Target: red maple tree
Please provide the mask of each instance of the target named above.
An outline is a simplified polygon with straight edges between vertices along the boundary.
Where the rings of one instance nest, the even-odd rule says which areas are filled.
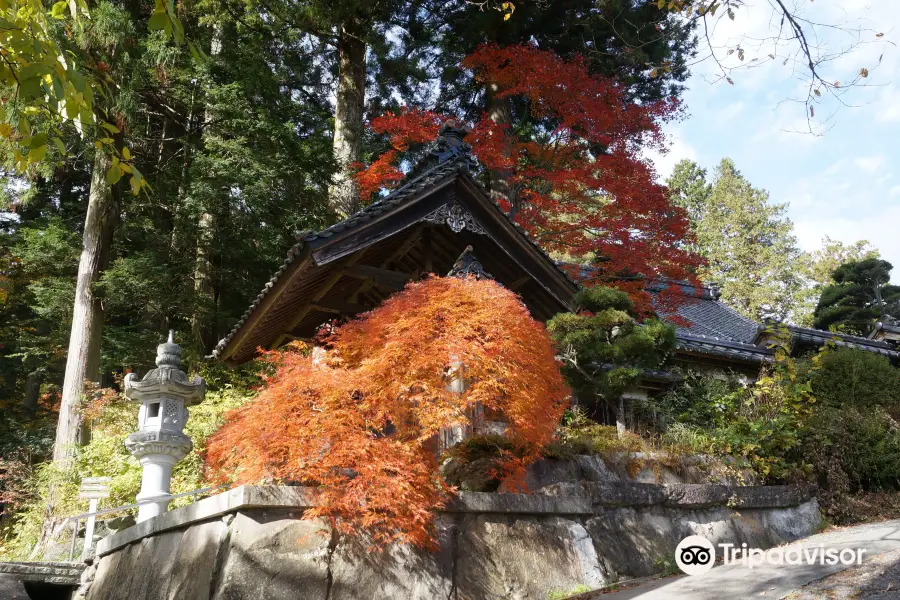
[[[262,481],[301,482],[315,486],[318,504],[306,513],[307,518],[326,517],[339,532],[368,533],[377,546],[400,541],[428,547],[434,541],[434,511],[445,504],[453,490],[441,479],[435,454],[435,438],[443,428],[468,422],[474,405],[503,417],[507,424],[506,436],[521,451],[500,468],[514,475],[539,456],[542,447],[551,440],[569,396],[545,328],[534,320],[514,293],[493,282],[434,277],[411,285],[376,309],[331,331],[323,341],[328,350],[324,357],[300,351],[268,352],[268,359],[276,367],[256,400],[228,414],[225,425],[210,438],[206,460],[213,480],[257,483]],[[451,392],[447,383],[456,376],[467,382],[463,393]],[[453,369],[462,363],[462,373]]]
[[[595,284],[614,285],[632,294],[641,312],[649,310],[649,297],[643,290],[646,279],[693,280],[701,259],[687,249],[690,234],[687,213],[670,203],[666,187],[655,182],[653,169],[644,154],[648,149],[665,147],[659,123],[676,115],[680,109],[674,100],[641,105],[628,101],[622,87],[612,79],[592,75],[579,57],[567,60],[529,45],[503,47],[487,44],[465,59],[461,64],[492,92],[494,102],[515,100],[511,123],[497,123],[486,114],[473,126],[466,139],[483,168],[503,179],[506,194],[497,199],[543,248],[578,263],[591,263],[593,268],[572,273]],[[373,119],[370,126],[377,133],[388,135],[392,148],[357,176],[367,197],[400,181],[402,174],[396,165],[412,144],[432,141],[442,121],[455,116],[408,108]]]

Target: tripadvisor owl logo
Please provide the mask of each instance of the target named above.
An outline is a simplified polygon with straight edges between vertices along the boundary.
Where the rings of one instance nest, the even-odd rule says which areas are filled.
[[[675,555],[675,560],[678,567],[685,573],[689,575],[700,575],[709,571],[713,566],[715,562],[715,549],[712,543],[702,536],[693,535],[685,538],[680,542],[676,548]]]

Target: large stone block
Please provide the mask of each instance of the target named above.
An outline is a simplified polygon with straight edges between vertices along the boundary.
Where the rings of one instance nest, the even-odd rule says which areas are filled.
[[[174,565],[167,587],[167,600],[208,600],[212,589],[218,552],[226,531],[226,524],[222,519],[193,525],[185,531],[173,559]]]
[[[247,600],[264,598],[268,600],[323,600],[327,597],[329,545],[331,534],[321,522],[300,519],[301,512],[293,516],[280,512],[254,510],[238,513],[232,522],[223,547],[217,582],[213,596],[214,600]]]
[[[29,600],[29,596],[25,589],[24,585],[20,578],[13,574],[0,573],[0,598],[7,600]]]
[[[705,537],[714,544],[739,542],[740,538],[733,522],[733,511],[724,507],[711,508],[686,511],[682,510],[673,511],[670,509],[669,517],[676,525],[678,541],[686,536],[697,535]],[[674,555],[675,544],[670,549],[670,554]]]
[[[736,508],[777,508],[795,506],[811,497],[810,490],[804,487],[784,486],[750,486],[746,487],[733,487],[729,505]]]
[[[586,528],[591,537],[605,573],[611,581],[628,576],[644,576],[659,572],[661,560],[673,555],[675,547],[681,539],[669,513],[664,509],[609,508],[598,510],[598,514],[587,521]]]
[[[597,455],[579,455],[575,457],[574,461],[579,467],[581,479],[587,481],[620,481],[620,476],[611,471],[601,457]]]
[[[450,597],[453,584],[453,564],[457,531],[453,519],[445,517],[438,524],[438,549],[433,552],[408,546],[396,546],[385,549],[373,549],[366,539],[354,540],[342,537],[330,559],[330,571],[333,579],[329,600],[369,600],[383,598],[401,598],[405,600],[428,600]]]
[[[513,519],[491,515],[465,516],[461,521],[458,543],[455,581],[458,600],[545,599],[551,590],[567,591],[582,585],[597,587],[606,582],[596,551],[585,528],[577,521],[556,517],[521,517]]]
[[[797,506],[763,511],[758,518],[769,535],[771,546],[794,541],[818,531],[822,523],[822,519],[817,500],[813,498]]]
[[[117,600],[123,598],[131,600],[166,600],[168,587],[175,564],[173,560],[184,534],[184,531],[171,531],[147,538],[131,544],[112,555],[101,558],[95,577],[88,594],[88,600]]]
[[[591,497],[593,504],[605,507],[616,507],[620,506],[635,507],[659,505],[666,502],[668,495],[664,486],[656,484],[621,482],[610,483],[604,482],[587,482],[582,484],[582,488]]]

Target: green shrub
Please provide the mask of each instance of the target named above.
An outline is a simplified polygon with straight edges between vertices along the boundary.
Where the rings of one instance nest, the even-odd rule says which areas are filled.
[[[699,373],[687,371],[681,380],[660,397],[650,401],[650,406],[657,416],[658,420],[668,429],[675,425],[683,425],[692,428],[708,428],[725,426],[739,411],[740,406],[750,398],[751,394],[745,379],[732,373]]]
[[[648,319],[640,324],[636,320],[631,301],[625,292],[608,288],[594,287],[581,290],[575,297],[575,303],[583,312],[558,314],[547,323],[547,329],[563,360],[563,371],[570,384],[576,389],[612,402],[636,381],[642,369],[658,368],[669,356],[674,347],[675,339],[674,328],[658,320]]]
[[[887,358],[864,350],[845,348],[838,348],[824,355],[821,359],[815,373],[811,377],[812,389],[821,404],[830,407],[852,407],[865,408],[875,406],[881,406],[896,416],[900,411],[900,369],[891,366]]]
[[[136,430],[138,405],[116,395],[111,402],[104,403],[97,418],[92,421],[92,438],[89,444],[79,449],[72,468],[61,470],[51,463],[39,465],[25,483],[29,498],[20,506],[13,519],[13,525],[5,534],[5,539],[0,542],[0,557],[6,560],[26,559],[40,537],[43,523],[47,516],[48,493],[52,486],[54,492],[53,517],[63,517],[87,512],[87,502],[77,497],[82,477],[108,476],[112,478],[110,485],[110,497],[100,501],[99,509],[134,503],[139,490],[142,470],[138,462],[124,447],[125,437]],[[193,451],[173,468],[171,487],[173,495],[205,487],[202,458],[207,438],[221,426],[226,412],[243,404],[252,397],[252,393],[234,388],[208,393],[203,403],[191,408],[184,432],[195,442]],[[185,497],[174,500],[170,507],[182,506],[192,502],[197,498]]]
[[[818,483],[830,494],[864,491],[868,492],[900,490],[900,427],[883,408],[876,406],[864,409],[849,406],[841,408],[825,407],[817,414],[803,437],[801,451],[807,461],[811,463]]]
[[[672,442],[677,438],[697,450],[744,459],[765,481],[778,482],[802,478],[808,469],[797,449],[811,417],[816,400],[812,393],[810,378],[816,375],[820,363],[827,350],[808,361],[798,361],[790,356],[785,332],[776,332],[772,345],[775,349],[774,362],[763,369],[757,381],[750,385],[733,376],[709,375],[689,375],[656,403],[660,413],[669,420],[668,429],[673,430],[674,424],[681,424],[681,428],[662,436]]]
[[[588,455],[595,454],[607,457],[619,454],[646,451],[651,449],[640,436],[633,433],[627,432],[624,436],[620,437],[615,426],[602,425],[588,418],[583,408],[577,407],[566,412],[563,425],[557,429],[557,437],[544,451],[545,457],[565,460],[569,460],[578,455]]]

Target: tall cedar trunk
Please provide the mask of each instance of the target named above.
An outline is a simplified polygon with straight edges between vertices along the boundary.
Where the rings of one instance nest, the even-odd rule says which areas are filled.
[[[82,398],[85,381],[99,381],[100,349],[103,324],[103,310],[101,302],[94,294],[93,288],[107,265],[112,238],[117,219],[117,204],[105,176],[111,164],[109,156],[102,151],[97,151],[94,162],[83,239],[83,248],[79,264],[69,346],[58,422],[54,447],[54,462],[65,462],[73,456],[75,448],[80,441],[80,420],[78,408]]]
[[[510,205],[509,217],[514,219],[520,207],[518,191],[510,186],[508,180],[512,173],[508,171],[491,171],[489,175],[490,179],[490,190],[493,197],[506,199]],[[510,98],[496,98],[497,88],[496,84],[490,84],[486,90],[487,110],[489,118],[499,125],[512,126],[512,110]]]
[[[341,27],[338,41],[339,69],[336,101],[333,152],[338,168],[333,184],[329,190],[329,205],[333,212],[340,217],[345,217],[357,211],[360,207],[359,188],[353,175],[352,166],[360,161],[364,126],[363,122],[366,70],[366,44],[349,31],[346,24]]]
[[[211,325],[214,304],[212,278],[212,256],[216,225],[216,216],[212,208],[207,206],[198,218],[197,229],[197,243],[194,272],[195,309],[192,318],[192,335],[197,348],[203,355],[212,348],[214,329]],[[214,59],[222,52],[222,32],[221,25],[214,25],[209,55]],[[204,139],[212,130],[208,125],[214,118],[207,102],[204,114]]]

